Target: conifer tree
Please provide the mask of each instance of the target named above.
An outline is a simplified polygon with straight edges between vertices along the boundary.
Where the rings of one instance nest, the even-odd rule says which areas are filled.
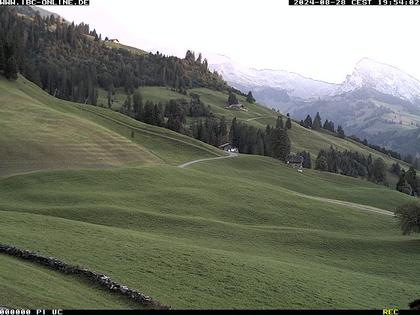
[[[290,130],[292,128],[292,124],[291,119],[292,118],[288,117],[286,123],[286,129]]]
[[[404,170],[402,170],[398,181],[396,185],[396,190],[406,194],[411,195],[413,191],[412,190],[411,186],[409,184],[406,179],[406,174]]]
[[[114,88],[113,84],[109,84],[111,85],[109,86],[107,95],[108,107],[111,108],[113,104],[114,100],[113,99],[114,92]]]
[[[231,91],[229,91],[228,102],[229,105],[237,104],[239,103],[235,94]]]
[[[253,103],[255,102],[255,98],[253,96],[251,91],[249,91],[247,95],[246,101],[249,103]]]
[[[133,110],[135,115],[137,116],[141,116],[141,113],[143,109],[143,98],[141,93],[138,89],[134,92],[133,97]]]
[[[276,128],[280,128],[283,129],[284,127],[283,120],[282,116],[278,116],[276,123]]]
[[[319,153],[315,162],[315,169],[323,171],[327,171],[328,170],[328,166],[327,155],[325,151],[323,150],[322,149]]]
[[[290,153],[291,144],[286,130],[282,128],[275,128],[272,132],[272,156],[275,158],[285,161],[287,157]]]
[[[231,124],[229,135],[230,141],[232,146],[239,148],[239,132],[238,123],[236,117],[234,117]]]
[[[338,125],[337,130],[337,132],[340,138],[345,138],[345,134],[343,129],[341,125]]]
[[[384,160],[381,158],[377,158],[373,163],[373,177],[376,183],[384,183],[386,180],[386,166]]]
[[[147,101],[144,107],[143,121],[142,119],[142,121],[148,124],[153,124],[155,123],[154,118],[155,120],[154,109],[154,105],[151,101]]]
[[[5,77],[9,80],[15,80],[17,79],[18,69],[16,62],[16,60],[14,56],[12,56],[8,58],[6,62],[4,71]]]
[[[310,115],[308,114],[303,123],[303,126],[306,128],[310,128],[308,129],[312,128],[312,119]]]
[[[4,70],[5,66],[5,57],[3,45],[3,40],[0,36],[0,72]]]
[[[320,130],[322,128],[321,119],[319,112],[317,112],[312,124],[312,129],[316,130]]]
[[[410,167],[408,171],[405,174],[405,178],[407,182],[410,186],[414,195],[415,194],[417,193],[417,185],[416,174],[416,170],[412,167]]]

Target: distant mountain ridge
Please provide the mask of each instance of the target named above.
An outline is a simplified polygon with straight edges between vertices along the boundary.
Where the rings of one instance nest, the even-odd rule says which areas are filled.
[[[343,125],[348,133],[367,138],[371,142],[405,153],[420,154],[420,140],[417,136],[416,130],[420,127],[420,81],[412,76],[393,66],[366,58],[361,59],[356,65],[352,73],[348,75],[340,85],[316,80],[283,70],[258,70],[242,66],[225,57],[215,62],[211,58],[209,68],[216,71],[231,85],[245,92],[251,90],[255,98],[262,104],[290,113],[297,119],[304,119],[307,114],[315,115],[319,110],[322,117]]]
[[[260,70],[253,68],[248,68],[240,65],[234,62],[229,58],[225,56],[218,56],[222,58],[217,58],[210,59],[209,67],[220,74],[229,82],[234,86],[238,88],[253,88],[253,90],[259,90],[269,88],[280,90],[286,92],[290,97],[311,98],[332,94],[339,88],[339,84],[330,83],[305,77],[299,74],[282,70],[278,70],[264,69]],[[216,63],[213,59],[217,59]]]
[[[236,63],[228,57],[219,55],[222,58],[210,59],[209,67],[223,76],[228,82],[234,86],[258,89],[265,88],[270,88],[285,91],[291,97],[306,99],[331,96],[349,92],[365,88],[372,88],[382,93],[392,95],[406,100],[413,101],[420,99],[420,81],[412,76],[393,66],[373,60],[369,58],[363,58],[357,63],[352,74],[347,75],[343,83],[339,84],[331,83],[306,77],[296,73],[283,70],[262,69],[248,68]]]

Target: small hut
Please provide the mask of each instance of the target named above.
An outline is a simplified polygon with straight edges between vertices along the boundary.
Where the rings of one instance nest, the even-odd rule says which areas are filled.
[[[220,144],[219,148],[227,152],[229,152],[238,153],[238,149],[230,144],[231,143],[226,143],[221,145]]]
[[[294,168],[298,168],[298,170],[303,170],[303,164],[304,160],[303,156],[293,155],[289,155],[286,160],[286,163]]]

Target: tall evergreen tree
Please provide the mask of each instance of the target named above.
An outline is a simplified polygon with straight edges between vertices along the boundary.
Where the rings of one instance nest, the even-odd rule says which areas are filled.
[[[373,164],[373,177],[376,183],[384,183],[386,180],[386,166],[384,160],[381,158],[376,158]]]
[[[318,170],[324,171],[328,171],[328,166],[327,155],[325,151],[323,150],[322,149],[319,153],[315,162],[315,169]]]
[[[17,79],[18,69],[15,57],[13,56],[12,56],[8,58],[6,62],[4,71],[5,77],[9,80],[15,80]]]
[[[292,124],[291,119],[288,115],[287,119],[285,127],[286,125],[286,129],[290,130],[292,128]]]
[[[312,119],[310,115],[308,114],[303,123],[304,127],[307,128],[312,128]]]
[[[240,138],[238,124],[236,117],[234,117],[231,124],[229,135],[230,141],[232,146],[239,148],[239,142]]]
[[[285,161],[287,157],[290,153],[291,144],[286,129],[281,128],[279,127],[280,128],[275,128],[272,133],[272,156],[275,158]]]
[[[338,125],[337,130],[337,132],[340,138],[345,138],[345,134],[343,129],[341,125]]]
[[[251,91],[249,91],[247,95],[246,101],[249,103],[253,103],[255,102],[255,98],[253,96]]]
[[[3,43],[4,42],[1,36],[0,38],[0,71],[3,71],[5,67],[5,56],[4,52]]]
[[[147,101],[145,104],[144,108],[143,119],[142,121],[148,124],[155,124],[154,103],[150,101]]]
[[[114,88],[113,84],[110,84],[108,88],[107,97],[108,107],[111,108],[113,104],[114,100],[113,99],[114,92]]]
[[[143,109],[143,98],[141,93],[138,89],[134,92],[133,97],[133,110],[135,115],[137,116],[141,116],[141,113]]]
[[[155,104],[153,110],[153,124],[160,127],[164,126],[165,121],[164,118],[164,112],[161,104]]]
[[[223,142],[226,140],[227,132],[227,125],[226,121],[225,116],[222,116],[219,122],[218,132],[219,136],[219,142]],[[220,144],[222,143],[218,143]]]
[[[269,125],[267,125],[265,130],[264,137],[264,154],[267,156],[272,156],[272,134],[273,130],[271,126]]]
[[[413,167],[410,167],[408,171],[405,174],[405,178],[407,182],[410,186],[412,190],[412,195],[417,194],[418,186],[417,188],[416,171]]]
[[[322,127],[321,118],[319,112],[317,112],[312,124],[312,129],[316,130],[320,130]]]
[[[276,121],[276,128],[280,128],[283,129],[284,127],[283,120],[282,116],[278,116],[277,120]]]
[[[406,174],[404,170],[402,170],[398,181],[396,185],[396,190],[409,195],[412,195],[413,192],[411,187],[407,181],[406,178]]]
[[[237,104],[239,103],[235,94],[231,91],[229,91],[228,102],[229,105]]]

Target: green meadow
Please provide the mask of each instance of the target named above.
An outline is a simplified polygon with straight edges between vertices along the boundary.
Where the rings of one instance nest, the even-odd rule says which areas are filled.
[[[289,132],[289,136],[291,140],[293,153],[305,150],[310,152],[314,160],[321,149],[327,149],[332,146],[341,151],[347,150],[352,151],[357,151],[367,156],[372,153],[373,158],[382,157],[388,167],[397,162],[408,169],[408,165],[391,157],[348,139],[341,139],[326,131],[317,131],[309,130],[301,126],[297,122],[292,122],[292,128]],[[187,93],[195,93],[200,95],[200,99],[207,105],[210,105],[212,111],[218,116],[225,116],[229,124],[234,117],[249,124],[259,128],[264,128],[268,125],[275,125],[278,113],[257,103],[253,104],[246,102],[246,98],[242,96],[238,96],[239,102],[245,106],[248,111],[233,110],[225,108],[228,96],[226,92],[215,91],[204,88],[189,89]],[[183,95],[173,91],[166,87],[141,87],[140,90],[145,101],[150,100],[156,103],[164,103],[172,99],[183,98],[188,99],[189,95]],[[119,100],[119,105],[114,105],[116,110],[120,107],[127,96],[121,90],[116,93],[115,98]],[[388,179],[390,186],[394,187],[398,178],[388,171]],[[101,93],[106,96],[105,90]],[[287,117],[283,117],[284,123]],[[195,119],[188,119],[191,122]]]
[[[420,257],[418,236],[402,236],[394,218],[386,212],[413,199],[389,188],[358,179],[310,170],[301,173],[276,160],[266,157],[241,155],[235,158],[200,162],[182,170],[176,166],[186,161],[222,156],[223,152],[206,144],[168,130],[143,124],[111,110],[56,100],[21,77],[16,84],[0,80],[0,170],[0,242],[31,250],[103,273],[176,309],[275,308],[314,308],[318,309],[408,307],[408,303],[420,296],[418,261]],[[0,278],[8,289],[0,292],[1,304],[12,307],[58,306],[78,308],[131,308],[137,306],[71,276],[67,276],[0,254]],[[314,153],[331,142],[341,147],[369,151],[357,144],[322,133],[312,132],[294,124],[290,134],[295,149],[305,149]],[[226,96],[221,93],[197,90],[205,103],[221,113],[228,112],[220,101]],[[270,110],[251,104],[248,112],[240,113],[243,120],[270,115]],[[151,96],[159,93],[160,88],[147,88]],[[260,119],[252,119],[248,123],[259,124]],[[373,207],[385,213],[372,212]]]

